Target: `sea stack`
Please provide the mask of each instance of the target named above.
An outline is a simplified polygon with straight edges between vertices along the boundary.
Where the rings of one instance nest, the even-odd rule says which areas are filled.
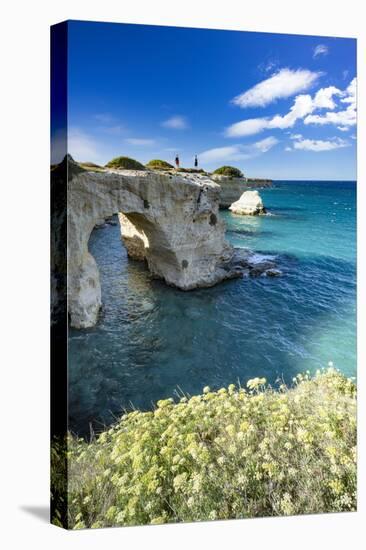
[[[266,213],[263,203],[258,191],[254,190],[252,191],[245,191],[236,202],[232,203],[229,208],[234,214],[243,215],[260,215]]]

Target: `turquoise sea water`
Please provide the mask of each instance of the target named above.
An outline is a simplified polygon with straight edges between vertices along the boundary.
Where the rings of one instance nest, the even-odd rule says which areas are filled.
[[[82,435],[89,435],[90,425],[97,431],[114,420],[126,408],[150,409],[156,400],[173,396],[177,388],[189,394],[200,393],[205,385],[216,388],[257,376],[265,376],[272,384],[279,376],[288,382],[298,373],[308,369],[313,372],[331,362],[347,375],[356,376],[356,182],[276,182],[272,188],[259,190],[270,215],[259,217],[241,217],[224,210],[220,212],[227,224],[227,237],[234,246],[250,248],[261,254],[274,256],[284,276],[278,278],[254,278],[233,280],[209,289],[201,289],[186,293],[169,287],[158,281],[152,281],[144,264],[129,260],[120,239],[119,226],[111,226],[92,232],[89,247],[100,268],[104,308],[96,327],[84,330],[71,329],[69,335],[69,395],[70,429]]]

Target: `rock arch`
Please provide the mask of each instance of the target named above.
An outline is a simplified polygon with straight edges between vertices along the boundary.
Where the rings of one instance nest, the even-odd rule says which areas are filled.
[[[71,325],[80,329],[95,325],[102,301],[98,267],[88,248],[89,237],[94,227],[108,216],[119,213],[123,239],[130,257],[146,261],[152,275],[161,278],[168,284],[184,290],[211,286],[225,279],[240,276],[239,271],[230,267],[234,249],[225,241],[225,226],[218,214],[220,187],[207,177],[196,174],[180,174],[175,175],[145,171],[76,172],[71,178],[69,173],[67,195],[68,309]]]

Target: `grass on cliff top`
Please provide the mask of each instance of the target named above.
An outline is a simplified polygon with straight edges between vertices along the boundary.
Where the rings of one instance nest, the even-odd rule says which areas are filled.
[[[203,169],[195,168],[180,168],[176,169],[177,172],[186,173],[191,173],[196,174],[194,173],[201,174],[208,174]]]
[[[146,168],[152,169],[163,170],[168,170],[173,169],[173,166],[167,162],[163,160],[157,159],[152,159],[154,160],[150,160],[146,165]]]
[[[243,177],[243,175],[241,171],[237,168],[230,166],[222,166],[214,171],[213,174],[228,176],[233,177],[239,177],[237,178]]]
[[[92,162],[79,162],[78,164],[83,168],[88,171],[102,172],[106,170],[103,167]]]
[[[203,174],[207,174],[203,169],[195,168],[183,168],[185,167],[176,168],[167,162],[159,159],[155,159],[150,161],[146,164],[146,168],[150,169],[165,170],[169,171],[169,173],[184,173]]]
[[[317,372],[313,379],[307,374],[297,376],[291,389],[281,385],[277,391],[266,385],[265,379],[257,378],[248,382],[245,388],[232,385],[214,392],[205,387],[202,394],[190,398],[184,397],[176,404],[171,398],[159,401],[155,410],[150,412],[135,411],[124,415],[119,422],[89,443],[70,435],[68,439],[69,509],[69,528],[99,527],[176,522],[347,511],[356,510],[356,385],[334,369]]]
[[[128,157],[122,156],[113,159],[106,164],[107,169],[108,168],[112,168],[124,170],[145,170],[145,168],[141,163],[134,159]]]

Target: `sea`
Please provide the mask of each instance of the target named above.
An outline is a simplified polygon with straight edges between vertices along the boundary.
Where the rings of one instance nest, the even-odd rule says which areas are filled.
[[[127,410],[151,410],[157,400],[201,393],[204,386],[209,386],[214,390],[233,383],[245,385],[247,380],[257,376],[266,378],[269,384],[290,383],[297,374],[308,370],[312,373],[331,364],[348,376],[356,377],[356,181],[275,181],[272,188],[258,189],[268,213],[264,216],[237,216],[226,210],[219,211],[227,226],[227,238],[235,247],[252,249],[261,258],[272,258],[282,272],[282,277],[264,277],[237,279],[222,283],[212,288],[183,292],[152,279],[144,263],[129,260],[121,240],[119,225],[110,225],[92,232],[88,246],[99,267],[101,279],[103,308],[96,326],[89,329],[69,329],[69,429],[74,433],[87,438],[113,423]]]

